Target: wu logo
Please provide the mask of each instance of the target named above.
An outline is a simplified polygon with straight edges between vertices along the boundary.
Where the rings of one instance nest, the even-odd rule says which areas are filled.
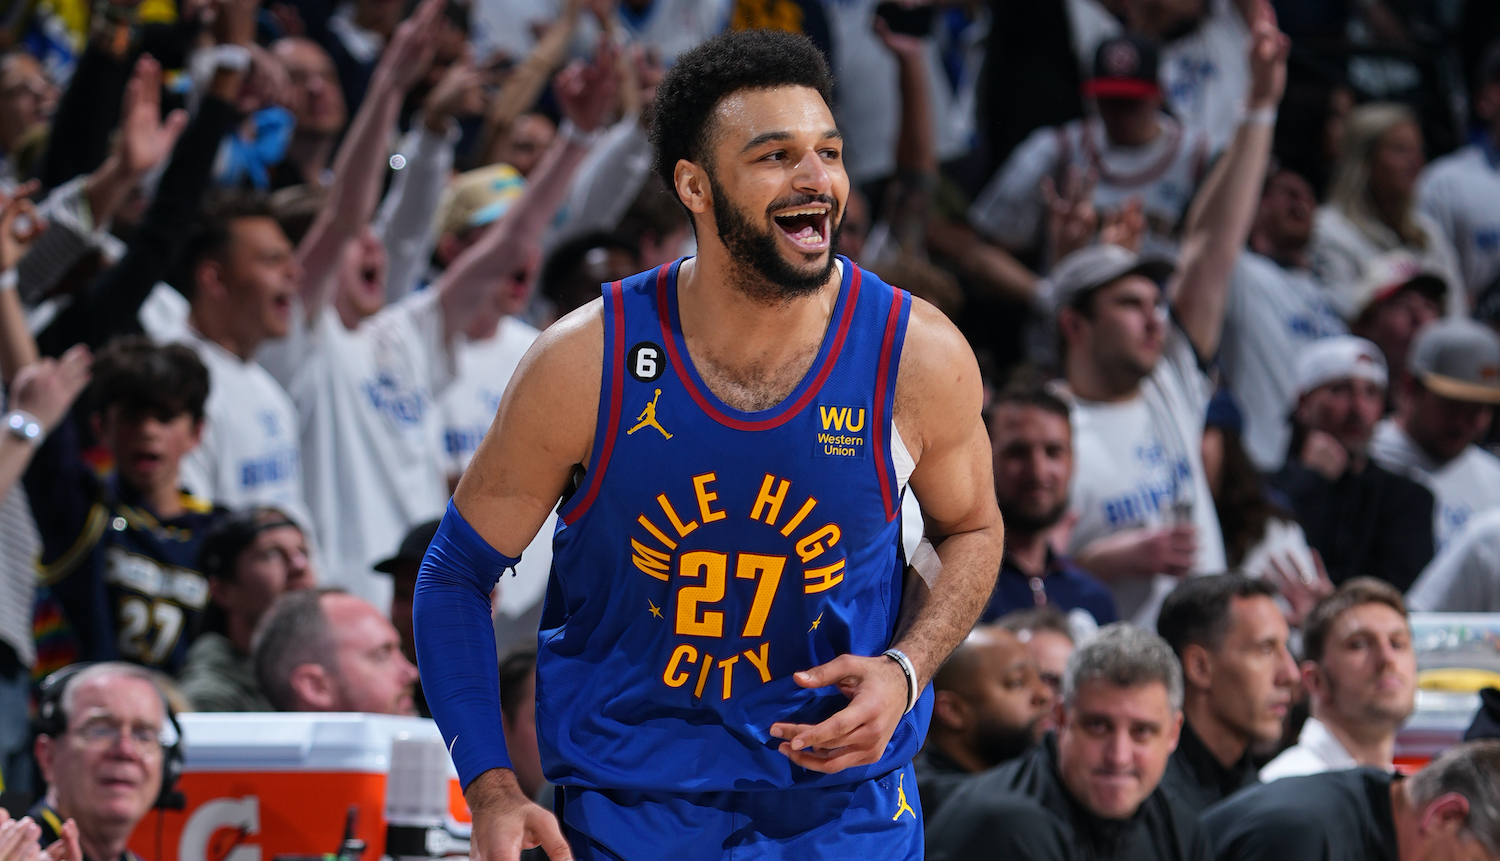
[[[819,410],[823,431],[835,430],[856,433],[862,431],[865,426],[865,410],[861,408],[857,409],[846,407],[825,407],[820,405]]]

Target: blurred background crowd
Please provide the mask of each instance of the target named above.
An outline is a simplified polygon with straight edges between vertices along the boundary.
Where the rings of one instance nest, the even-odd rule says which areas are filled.
[[[531,0],[7,0],[0,10],[0,706],[0,771],[8,788],[39,791],[57,766],[34,745],[35,682],[76,661],[122,661],[146,667],[179,710],[425,712],[413,656],[410,603],[418,566],[454,485],[487,430],[509,378],[538,334],[616,279],[693,253],[687,214],[651,170],[653,87],[677,54],[728,28],[803,32],[829,59],[851,190],[838,241],[840,253],[937,306],[959,325],[980,359],[1007,550],[981,625],[944,668],[922,774],[931,852],[974,858],[1035,815],[985,807],[993,797],[1069,797],[1102,820],[1139,820],[1163,786],[1193,813],[1263,779],[1362,765],[1392,771],[1395,732],[1411,714],[1418,679],[1408,612],[1500,611],[1500,159],[1500,6],[1481,0]],[[1163,708],[1187,718],[1122,808],[1069,781],[1094,752],[1066,727],[1091,680],[1161,687]],[[524,789],[546,792],[530,733],[532,647],[550,558],[550,523],[494,597],[507,735]],[[1104,828],[1099,857],[1127,856],[1118,833]]]

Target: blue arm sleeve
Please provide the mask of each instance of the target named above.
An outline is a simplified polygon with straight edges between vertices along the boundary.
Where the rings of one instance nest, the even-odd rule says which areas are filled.
[[[416,585],[413,614],[415,644],[423,692],[452,757],[463,788],[486,770],[511,767],[501,721],[496,644],[491,614],[490,595],[500,575],[519,561],[495,550],[468,524],[451,501],[423,560]]]

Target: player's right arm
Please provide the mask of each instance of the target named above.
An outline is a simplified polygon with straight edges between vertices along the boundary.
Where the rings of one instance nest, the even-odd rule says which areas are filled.
[[[501,730],[497,668],[489,596],[499,575],[519,557],[589,457],[600,397],[603,353],[602,301],[596,301],[561,320],[538,338],[513,376],[496,417],[464,475],[420,570],[414,604],[415,637],[424,693],[453,756],[474,821],[470,857],[476,861],[515,861],[522,849],[541,845],[553,861],[572,857],[553,814],[527,799],[515,780]]]

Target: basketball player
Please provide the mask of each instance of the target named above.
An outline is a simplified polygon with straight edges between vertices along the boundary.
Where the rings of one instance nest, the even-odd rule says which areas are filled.
[[[473,859],[511,861],[523,847],[542,846],[551,858],[919,858],[922,845],[920,806],[912,764],[931,714],[930,676],[973,625],[991,589],[1002,546],[975,358],[942,314],[836,255],[838,230],[850,189],[829,104],[831,83],[822,55],[802,36],[751,30],[721,35],[680,56],[659,87],[653,135],[658,173],[692,215],[699,255],[604,286],[604,296],[546,330],[523,360],[424,560],[416,593],[416,641],[425,691],[457,766],[474,819]],[[489,591],[555,506],[560,522],[539,642],[536,721],[545,776],[557,785],[556,818],[521,794],[503,744],[489,612]],[[899,510],[908,486],[920,502],[938,558],[904,583]]]

